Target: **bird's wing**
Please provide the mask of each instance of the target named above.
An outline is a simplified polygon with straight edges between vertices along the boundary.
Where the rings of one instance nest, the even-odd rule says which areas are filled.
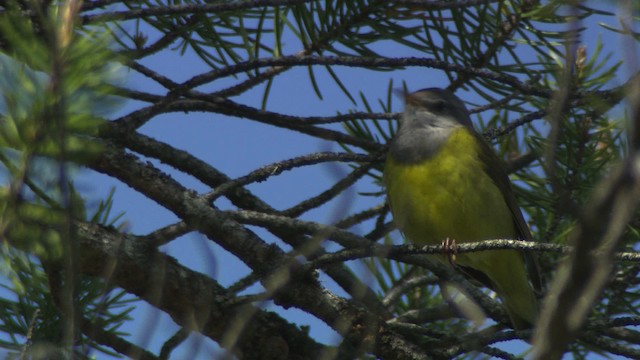
[[[481,150],[480,155],[483,164],[490,164],[485,167],[485,171],[499,188],[503,189],[502,194],[507,205],[512,215],[516,229],[521,240],[532,241],[533,239],[528,226],[517,203],[512,187],[511,183],[503,166],[502,162],[497,156],[493,150],[484,140],[479,134],[474,131],[474,135],[478,137],[482,145],[480,146]],[[542,291],[542,283],[536,258],[533,253],[524,250],[524,254],[530,279],[536,292],[540,294]]]

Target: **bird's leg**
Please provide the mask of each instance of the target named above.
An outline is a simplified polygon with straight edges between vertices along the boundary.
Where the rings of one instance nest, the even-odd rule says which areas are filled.
[[[442,243],[442,251],[444,255],[448,258],[450,264],[455,266],[457,251],[457,243],[455,239],[451,239],[447,237]]]

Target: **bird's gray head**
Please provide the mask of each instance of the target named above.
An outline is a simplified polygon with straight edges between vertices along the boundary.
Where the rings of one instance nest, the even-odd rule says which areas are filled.
[[[406,163],[415,163],[433,156],[448,137],[454,129],[464,126],[474,131],[468,112],[463,102],[457,97],[447,90],[436,88],[427,88],[405,95],[405,110],[400,121],[400,126],[390,148],[390,153],[396,161]]]

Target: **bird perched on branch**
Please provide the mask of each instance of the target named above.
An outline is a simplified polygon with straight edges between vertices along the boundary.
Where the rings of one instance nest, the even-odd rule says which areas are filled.
[[[406,238],[414,244],[430,245],[439,244],[446,240],[462,243],[493,239],[512,239],[531,240],[531,234],[514,197],[510,182],[499,159],[492,149],[474,129],[468,111],[460,99],[447,90],[430,88],[405,95],[405,109],[397,132],[390,145],[384,171],[384,181],[394,221]],[[455,266],[471,277],[481,282],[493,290],[502,298],[514,328],[523,329],[532,327],[538,312],[537,299],[530,279],[539,284],[539,277],[535,264],[527,264],[525,257],[530,256],[519,250],[489,250],[455,255]],[[447,261],[441,255],[440,261]]]

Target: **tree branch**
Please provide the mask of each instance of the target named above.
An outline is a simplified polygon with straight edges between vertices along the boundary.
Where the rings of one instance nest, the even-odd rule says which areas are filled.
[[[396,358],[407,359],[426,358],[425,353],[387,327],[383,321],[349,300],[336,296],[320,286],[316,279],[311,278],[309,273],[292,272],[291,266],[295,264],[295,259],[290,258],[275,246],[269,245],[222,212],[214,208],[204,199],[197,196],[166,175],[161,173],[149,165],[142,165],[134,156],[112,148],[107,148],[100,159],[92,163],[92,168],[121,180],[173,212],[188,224],[216,242],[243,261],[259,276],[266,289],[275,291],[274,301],[285,308],[294,306],[314,315],[344,335],[346,340],[355,348],[370,349],[380,357],[392,356]],[[176,317],[181,318],[192,316],[195,312],[191,311]],[[179,296],[186,296],[187,291],[182,289]],[[178,292],[177,287],[169,290]],[[161,301],[162,296],[156,302]]]
[[[224,304],[234,297],[213,280],[204,275],[182,266],[172,258],[160,252],[150,243],[140,241],[99,226],[85,223],[75,223],[79,238],[80,268],[82,272],[88,275],[106,278],[114,284],[137,296],[171,316],[176,322],[186,329],[198,330],[215,341],[220,342],[229,329],[233,327],[240,312],[246,311],[246,307],[228,307]],[[283,342],[289,344],[288,353],[289,358],[308,359],[322,349],[322,345],[316,343],[303,331],[272,313],[255,309],[252,321],[245,325],[245,330],[233,351],[240,351],[249,358],[259,358],[266,352],[273,348],[274,343]]]

